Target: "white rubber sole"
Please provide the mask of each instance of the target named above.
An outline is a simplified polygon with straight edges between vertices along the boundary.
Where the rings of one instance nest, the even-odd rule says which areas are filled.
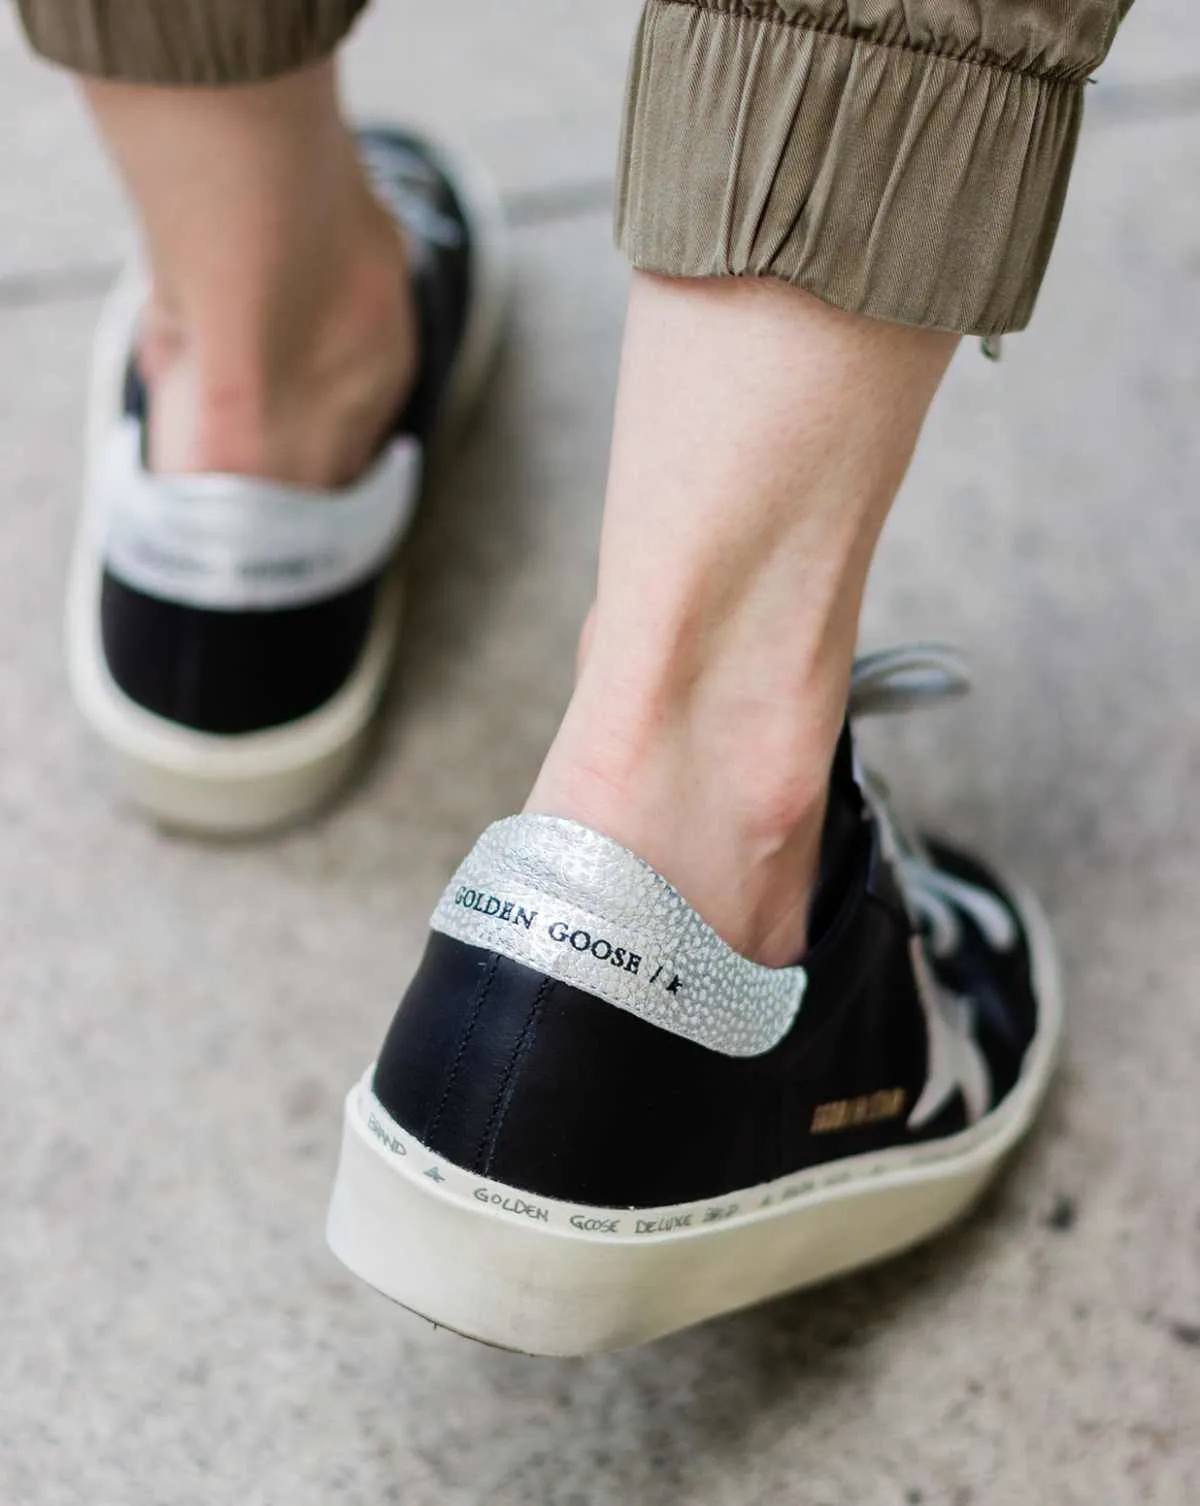
[[[1012,888],[1030,939],[1041,1023],[1020,1080],[1002,1104],[977,1124],[945,1141],[840,1161],[707,1202],[652,1209],[609,1209],[572,1205],[509,1188],[444,1162],[391,1120],[372,1094],[369,1073],[347,1098],[342,1149],[328,1220],[327,1237],[334,1254],[367,1284],[431,1322],[493,1345],[538,1355],[577,1356],[627,1347],[865,1266],[926,1240],[966,1214],[1032,1124],[1051,1078],[1062,1031],[1062,994],[1054,940],[1041,907],[1028,890]]]
[[[66,605],[66,657],[72,693],[80,712],[105,745],[122,789],[147,814],[167,827],[213,836],[247,836],[291,824],[313,813],[333,797],[359,763],[387,683],[400,623],[402,590],[398,562],[378,596],[368,640],[348,682],[321,709],[284,727],[232,737],[201,733],[152,714],[125,695],[108,671],[101,643],[99,601],[103,569],[102,542],[85,505],[74,547]],[[449,385],[434,454],[460,426],[483,388],[500,341],[508,300],[509,260],[503,212],[491,178],[472,158],[439,147],[469,212],[475,232],[472,272],[477,293]],[[90,467],[122,406],[126,363],[145,295],[144,277],[136,268],[122,278],[105,305],[96,336],[90,381],[85,498],[94,494]]]

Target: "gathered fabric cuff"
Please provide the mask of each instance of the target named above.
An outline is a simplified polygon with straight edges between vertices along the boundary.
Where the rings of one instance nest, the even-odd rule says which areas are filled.
[[[1059,223],[1082,114],[1084,80],[932,53],[810,28],[777,5],[740,5],[726,0],[648,0],[631,67],[617,199],[617,239],[636,268],[676,277],[759,276],[790,282],[845,310],[907,324],[987,336],[1023,328],[1029,321]]]
[[[17,0],[30,45],[46,59],[86,75],[142,84],[221,86],[257,82],[302,68],[333,53],[368,0],[149,0]]]

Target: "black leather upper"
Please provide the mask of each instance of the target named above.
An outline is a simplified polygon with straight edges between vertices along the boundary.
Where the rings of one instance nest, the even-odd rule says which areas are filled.
[[[333,697],[353,672],[369,632],[379,581],[375,576],[351,590],[310,605],[274,611],[220,611],[187,606],[148,595],[104,571],[100,603],[102,642],[110,673],[126,695],[145,708],[180,725],[214,734],[241,734],[283,725],[313,712]]]
[[[961,915],[962,938],[953,954],[936,962],[936,970],[943,985],[968,1003],[974,1023],[974,1034],[987,1059],[994,1097],[998,1099],[1009,1093],[1017,1081],[1027,1050],[1037,1028],[1037,1002],[1029,940],[1019,928],[1017,945],[1010,951],[995,951],[968,916]],[[938,841],[928,844],[938,867],[973,885],[1004,893],[995,877],[982,863]]]

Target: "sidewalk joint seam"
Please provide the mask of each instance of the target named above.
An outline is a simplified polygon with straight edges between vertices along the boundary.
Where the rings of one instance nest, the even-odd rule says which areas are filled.
[[[0,311],[29,308],[103,294],[119,274],[121,263],[113,258],[68,264],[54,268],[18,270],[0,274]],[[520,230],[569,222],[610,210],[613,196],[613,179],[606,177],[538,188],[516,189],[501,195],[510,228]]]

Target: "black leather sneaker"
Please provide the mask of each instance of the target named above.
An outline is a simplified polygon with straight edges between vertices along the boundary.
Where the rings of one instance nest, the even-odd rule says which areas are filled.
[[[569,821],[526,814],[493,825],[455,875],[435,911],[428,948],[374,1066],[347,1099],[343,1148],[327,1229],[334,1253],[374,1288],[436,1323],[502,1347],[566,1356],[631,1345],[879,1259],[928,1237],[965,1213],[1032,1122],[1051,1073],[1062,1018],[1054,947],[1044,915],[1030,894],[948,847],[919,842],[898,824],[877,781],[856,771],[849,729],[835,759],[822,884],[813,908],[811,949],[797,967],[768,970],[733,953],[660,875],[615,842]],[[852,713],[886,709],[961,688],[958,661],[940,649],[872,656],[856,666]]]
[[[132,354],[146,286],[140,273],[129,273],[108,301],[98,333],[93,366],[85,497],[68,598],[68,663],[77,704],[114,755],[134,799],[165,823],[219,834],[256,831],[302,816],[323,801],[342,780],[360,750],[383,691],[396,636],[400,601],[396,557],[419,502],[427,450],[480,391],[499,339],[507,281],[499,204],[484,174],[422,139],[396,129],[361,132],[361,153],[380,198],[393,213],[409,244],[420,321],[421,362],[416,389],[366,474],[345,489],[323,492],[226,475],[158,477],[143,464],[146,396]]]

